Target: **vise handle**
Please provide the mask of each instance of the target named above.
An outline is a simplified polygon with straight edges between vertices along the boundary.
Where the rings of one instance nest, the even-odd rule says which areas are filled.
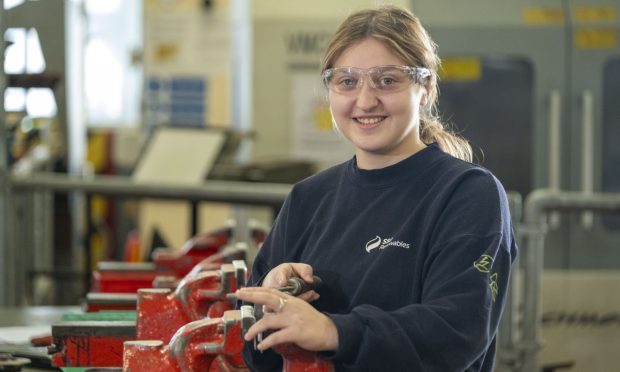
[[[308,283],[298,277],[292,277],[287,280],[287,285],[282,287],[277,287],[278,290],[288,294],[292,296],[298,296],[308,291],[313,290],[318,291],[323,284],[322,280],[317,276],[313,276],[313,283]]]

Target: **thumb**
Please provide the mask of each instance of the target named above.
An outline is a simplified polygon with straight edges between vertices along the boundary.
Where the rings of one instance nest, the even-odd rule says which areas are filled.
[[[297,264],[293,267],[298,276],[308,283],[312,283],[313,281],[313,270],[312,266],[305,264]]]
[[[291,264],[287,264],[282,267],[282,269],[278,273],[276,277],[276,283],[280,286],[285,286],[287,283],[288,279],[294,275],[296,271],[295,270]]]

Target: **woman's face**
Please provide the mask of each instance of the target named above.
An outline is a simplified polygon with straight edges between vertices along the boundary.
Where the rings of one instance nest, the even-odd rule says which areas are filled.
[[[418,84],[410,84],[406,89],[395,92],[380,92],[375,89],[365,80],[357,91],[344,94],[330,90],[329,98],[332,115],[339,130],[354,145],[358,167],[369,169],[384,167],[397,162],[426,147],[419,138],[419,124],[420,106],[425,99],[426,89]],[[333,67],[354,67],[364,69],[378,66],[393,65],[401,66],[406,65],[404,61],[389,50],[383,43],[373,38],[367,38],[347,48],[335,62]]]

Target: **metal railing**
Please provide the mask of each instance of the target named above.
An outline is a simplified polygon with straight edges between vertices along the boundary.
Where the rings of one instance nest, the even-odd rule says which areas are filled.
[[[218,202],[236,205],[246,205],[267,206],[277,211],[293,186],[289,184],[280,184],[216,181],[207,180],[203,185],[192,185],[165,183],[137,182],[128,177],[114,176],[76,176],[54,173],[35,173],[23,176],[13,174],[4,179],[6,186],[5,197],[8,217],[4,227],[11,232],[4,238],[5,246],[0,248],[5,261],[0,280],[0,305],[19,305],[26,289],[24,279],[27,275],[27,271],[39,262],[39,268],[51,269],[51,253],[49,223],[42,223],[42,220],[49,220],[53,215],[49,212],[52,194],[59,193],[78,195],[98,195],[139,199],[148,198],[181,200],[195,202]],[[88,249],[86,249],[86,266],[90,262]],[[83,218],[89,218],[86,211]],[[86,208],[89,203],[84,203]]]
[[[503,371],[534,372],[540,370],[539,355],[542,348],[542,297],[541,284],[543,265],[545,240],[548,218],[551,213],[582,212],[620,212],[620,194],[571,192],[546,189],[538,189],[529,194],[525,201],[522,224],[514,224],[518,227],[521,265],[516,265],[511,280],[511,288],[500,330],[499,342],[500,358],[498,367]],[[518,279],[518,266],[522,267],[523,285],[520,289],[515,285]],[[517,297],[523,300],[520,312],[516,303]]]

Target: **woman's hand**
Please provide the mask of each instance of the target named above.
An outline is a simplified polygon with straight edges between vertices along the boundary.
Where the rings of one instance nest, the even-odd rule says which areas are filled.
[[[239,300],[265,306],[269,311],[265,311],[263,317],[250,328],[244,337],[247,341],[252,340],[258,334],[269,330],[273,331],[256,346],[260,351],[285,343],[293,343],[302,348],[311,351],[332,351],[338,348],[338,335],[336,327],[329,317],[315,309],[306,301],[292,296],[272,288],[257,287],[240,288],[236,293]]]
[[[313,283],[313,270],[311,265],[300,263],[283,263],[272,269],[265,277],[262,283],[262,287],[283,287],[287,285],[287,280],[292,277],[299,277],[307,283]],[[316,301],[320,297],[318,293],[313,290],[311,290],[297,297],[308,302]]]

